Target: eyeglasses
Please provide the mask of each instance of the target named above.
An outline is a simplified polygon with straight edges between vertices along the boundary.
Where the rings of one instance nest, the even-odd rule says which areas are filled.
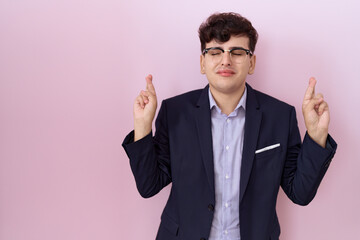
[[[208,54],[209,58],[215,63],[219,63],[222,59],[224,55],[225,52],[229,52],[231,59],[234,63],[238,63],[238,64],[242,63],[247,59],[248,55],[252,56],[253,53],[250,50],[239,47],[236,47],[229,50],[225,50],[219,47],[210,47],[212,48],[208,48],[204,49],[202,53],[205,55],[206,54]]]

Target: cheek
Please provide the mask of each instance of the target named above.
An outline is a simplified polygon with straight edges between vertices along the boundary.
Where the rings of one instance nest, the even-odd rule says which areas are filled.
[[[241,73],[247,74],[250,69],[251,64],[249,63],[251,62],[246,62],[246,64],[244,64],[241,68]]]
[[[213,70],[216,69],[216,65],[215,67],[212,63],[205,63],[203,66],[203,68],[206,72],[206,74],[211,74],[215,71]]]

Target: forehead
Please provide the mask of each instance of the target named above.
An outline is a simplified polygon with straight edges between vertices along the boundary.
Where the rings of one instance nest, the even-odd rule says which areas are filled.
[[[220,47],[224,48],[237,47],[249,48],[249,38],[246,36],[231,36],[229,40],[226,42],[218,42],[214,39],[207,43],[206,44],[205,48],[214,47]]]

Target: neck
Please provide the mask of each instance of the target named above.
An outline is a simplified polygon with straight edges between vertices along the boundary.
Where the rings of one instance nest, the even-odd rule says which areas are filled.
[[[234,111],[244,93],[245,89],[245,84],[242,88],[237,91],[229,93],[225,93],[219,92],[215,90],[210,86],[210,91],[216,103],[223,113],[227,115]]]

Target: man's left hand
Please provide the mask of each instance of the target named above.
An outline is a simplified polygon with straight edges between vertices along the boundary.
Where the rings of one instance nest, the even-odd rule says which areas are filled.
[[[320,145],[325,148],[327,136],[328,136],[328,128],[330,120],[329,108],[327,103],[324,100],[323,94],[319,93],[315,95],[315,90],[316,80],[312,77],[309,81],[309,85],[306,91],[303,102],[302,106],[302,110],[308,134],[314,141]]]

